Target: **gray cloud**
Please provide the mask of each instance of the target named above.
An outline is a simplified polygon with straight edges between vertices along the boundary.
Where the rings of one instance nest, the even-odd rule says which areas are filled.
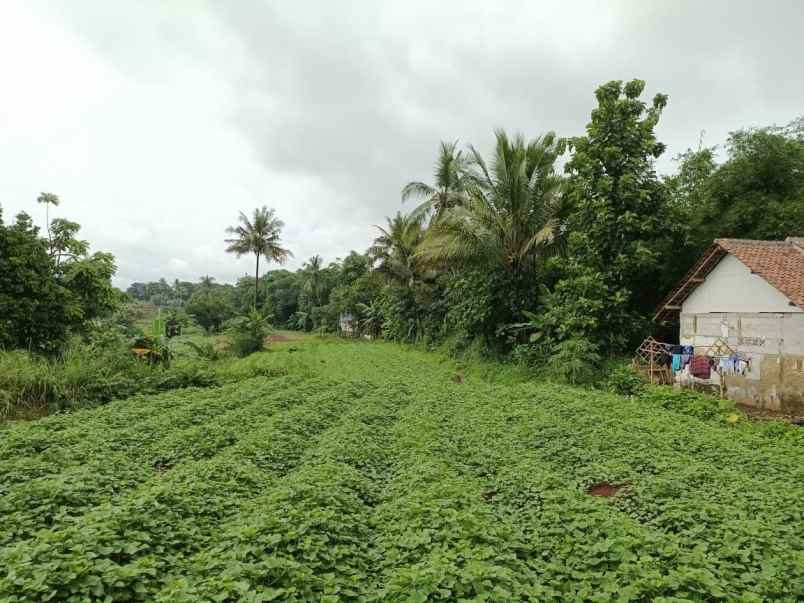
[[[594,87],[610,79],[646,78],[649,93],[666,92],[671,98],[658,132],[669,148],[658,168],[673,170],[672,156],[695,144],[703,129],[707,145],[722,141],[730,129],[788,121],[802,112],[804,80],[797,76],[804,50],[799,31],[804,11],[796,0],[759,5],[753,2],[446,2],[365,2],[275,2],[114,4],[94,2],[54,5],[21,3],[0,7],[0,70],[6,77],[0,101],[0,160],[6,168],[0,178],[0,199],[6,215],[20,209],[38,212],[33,201],[40,190],[53,190],[64,197],[62,213],[80,221],[94,246],[114,251],[120,263],[118,283],[164,277],[194,278],[206,272],[230,281],[252,268],[247,258],[238,261],[223,252],[223,228],[234,220],[238,210],[268,203],[286,220],[285,242],[297,253],[292,268],[317,251],[330,260],[369,245],[375,225],[400,208],[399,189],[410,179],[429,180],[438,141],[459,139],[488,150],[496,126],[533,135],[552,128],[562,135],[581,134],[594,103]]]

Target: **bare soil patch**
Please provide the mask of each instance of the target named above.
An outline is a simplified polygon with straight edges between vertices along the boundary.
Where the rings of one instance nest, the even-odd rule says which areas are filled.
[[[739,403],[735,406],[750,418],[757,421],[776,420],[780,420],[799,425],[804,424],[804,416],[799,413],[791,413],[756,407]]]
[[[265,339],[270,343],[285,342],[294,341],[294,339],[285,335],[281,333],[275,333],[270,335]]]
[[[613,497],[617,492],[623,488],[623,485],[610,484],[601,482],[602,483],[594,484],[587,489],[587,494],[592,496],[607,497]]]

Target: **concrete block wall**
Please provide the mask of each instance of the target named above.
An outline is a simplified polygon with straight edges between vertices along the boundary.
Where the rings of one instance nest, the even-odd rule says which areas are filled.
[[[719,338],[725,340],[731,348],[750,360],[750,368],[745,375],[726,375],[724,381],[727,396],[738,402],[785,412],[804,413],[804,313],[729,313],[681,314],[680,344],[694,346],[696,353],[703,353]]]

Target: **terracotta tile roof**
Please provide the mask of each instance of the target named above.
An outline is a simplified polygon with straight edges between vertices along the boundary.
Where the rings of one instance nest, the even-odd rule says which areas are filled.
[[[654,316],[654,321],[666,320],[680,310],[681,305],[701,283],[727,253],[734,255],[754,273],[761,277],[778,290],[797,306],[804,309],[804,237],[789,237],[784,241],[764,241],[741,239],[716,239],[674,290],[670,292],[658,307]]]
[[[795,238],[791,237],[783,241],[759,241],[736,239],[719,239],[714,241],[728,252],[735,256],[754,273],[760,276],[782,293],[796,305],[804,309],[804,249],[802,245],[804,238]]]

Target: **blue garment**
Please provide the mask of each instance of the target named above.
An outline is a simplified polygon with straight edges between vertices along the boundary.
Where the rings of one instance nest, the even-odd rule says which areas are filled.
[[[680,354],[672,354],[672,369],[675,373],[682,369],[682,358]]]

